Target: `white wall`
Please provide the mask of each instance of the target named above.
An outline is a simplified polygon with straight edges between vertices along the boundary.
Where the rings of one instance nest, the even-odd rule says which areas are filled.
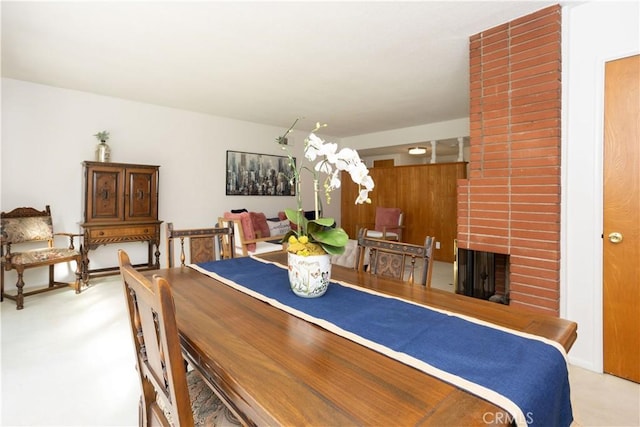
[[[343,138],[343,143],[348,146],[357,150],[369,148],[411,144],[419,144],[424,145],[426,141],[448,139],[467,136],[469,135],[469,117],[452,120],[422,125],[406,128],[384,131]]]
[[[561,300],[561,316],[576,321],[578,325],[578,339],[569,355],[571,363],[602,373],[602,246],[603,200],[602,190],[604,62],[640,53],[640,7],[638,1],[628,2],[592,2],[563,9],[563,86],[562,219]]]
[[[50,203],[56,231],[80,232],[79,224],[82,220],[82,161],[93,160],[97,139],[92,135],[105,129],[110,132],[111,161],[116,162],[160,165],[159,218],[165,222],[171,221],[178,227],[199,227],[213,224],[224,211],[239,208],[263,212],[270,216],[285,208],[296,206],[295,197],[226,196],[224,187],[226,150],[244,151],[284,155],[275,140],[285,129],[87,93],[3,78],[2,83],[2,130],[0,210],[5,211],[20,206],[42,207]],[[146,244],[142,242],[103,246],[90,252],[91,269],[116,265],[116,248],[121,247],[128,251],[134,262],[146,262]],[[292,153],[301,162],[305,137],[315,122],[300,123],[289,137]],[[441,138],[438,125],[428,125],[417,132],[415,128],[397,130],[390,135],[418,134],[420,138]],[[340,221],[340,190],[332,192],[332,203],[324,206],[324,214]],[[44,273],[37,269],[25,273],[26,286],[44,283]],[[59,280],[73,280],[73,272],[57,266],[56,275]],[[10,290],[16,280],[13,272],[7,272],[5,281]],[[311,183],[307,176],[303,181],[303,194],[310,194]],[[303,200],[304,209],[313,209],[313,200],[306,195]],[[161,265],[165,265],[164,229],[161,244]],[[322,136],[343,146],[338,138]]]
[[[87,93],[2,78],[2,133],[0,210],[9,210],[19,206],[42,207],[50,203],[56,231],[79,232],[82,219],[82,161],[93,160],[97,139],[92,135],[105,129],[110,132],[111,161],[116,162],[160,165],[159,218],[173,223],[178,227],[199,227],[213,224],[224,211],[237,208],[264,212],[268,217],[285,208],[296,206],[295,197],[226,196],[224,187],[226,150],[284,154],[274,141],[285,129]],[[449,123],[428,125],[363,136],[360,140],[364,146],[389,145],[390,140],[408,143],[417,140],[448,138],[468,134],[467,120],[460,120]],[[100,247],[90,252],[91,268],[115,266],[116,248],[122,247],[129,252],[134,262],[146,262],[146,243],[129,243]],[[305,137],[315,122],[300,123],[289,137],[294,155],[301,162]],[[324,215],[340,220],[340,190],[332,192],[332,203],[324,206]],[[25,273],[26,286],[44,283],[44,273],[38,269]],[[73,280],[73,272],[57,267],[57,279]],[[10,289],[14,288],[15,274],[7,272],[5,285]],[[161,266],[166,265],[164,229],[161,244]],[[308,177],[303,182],[303,195],[310,194],[311,183]],[[302,206],[308,210],[313,208],[313,200],[305,195]],[[327,136],[323,137],[347,147],[346,142]],[[453,123],[463,129],[450,131]]]
[[[10,210],[20,205],[44,208],[45,203],[51,205],[55,231],[79,232],[79,224],[82,220],[82,161],[93,160],[97,140],[93,135],[99,131],[109,130],[113,162],[151,164],[160,165],[159,214],[160,220],[173,222],[176,227],[194,227],[212,225],[225,210],[240,208],[264,212],[268,217],[287,207],[296,208],[295,197],[277,197],[225,196],[226,150],[244,151],[284,155],[275,141],[286,129],[233,120],[202,114],[8,79],[2,79],[2,192],[0,200],[0,210]],[[91,268],[116,266],[116,250],[119,245],[107,245],[90,252]],[[302,158],[303,140],[310,129],[303,129],[301,124],[289,138],[294,144],[292,150],[299,162]],[[146,243],[127,243],[120,246],[128,251],[135,262],[146,262]],[[339,190],[332,195],[336,202],[325,208],[325,216],[339,215],[340,195]],[[25,276],[27,284],[43,284],[33,275],[42,275],[36,269]],[[15,276],[11,271],[5,278],[8,289],[14,288]],[[60,267],[58,277],[70,280],[74,276]],[[164,229],[161,244],[161,264],[165,265]],[[303,200],[305,209],[313,209],[313,200]]]
[[[431,162],[431,158],[430,154],[418,156],[413,156],[408,154],[379,155],[373,156],[362,156],[362,159],[368,167],[372,167],[375,160],[382,160],[393,159],[395,166],[411,165],[430,164]],[[458,154],[452,155],[441,155],[436,157],[436,163],[441,163],[458,162]],[[463,150],[463,161],[467,161],[470,157],[470,147],[466,146]]]

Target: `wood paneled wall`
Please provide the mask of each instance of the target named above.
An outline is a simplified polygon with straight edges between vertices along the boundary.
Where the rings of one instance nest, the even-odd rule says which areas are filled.
[[[456,181],[466,177],[466,162],[388,167],[374,167],[369,170],[376,187],[370,194],[372,204],[358,205],[354,204],[358,189],[348,176],[343,176],[341,195],[341,225],[347,232],[351,238],[356,238],[358,227],[373,228],[375,220],[375,210],[376,206],[389,207],[398,207],[405,213],[403,237],[403,241],[415,244],[423,244],[427,235],[434,236],[440,244],[440,249],[435,250],[434,259],[449,262],[454,261],[454,242],[457,232],[457,202]]]

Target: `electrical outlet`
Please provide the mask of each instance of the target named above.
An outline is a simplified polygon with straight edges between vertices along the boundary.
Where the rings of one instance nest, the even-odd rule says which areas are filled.
[[[436,241],[435,245],[435,249],[440,249],[440,242],[438,241]]]

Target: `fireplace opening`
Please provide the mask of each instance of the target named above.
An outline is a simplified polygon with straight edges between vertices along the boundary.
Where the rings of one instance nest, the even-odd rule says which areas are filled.
[[[455,292],[463,295],[508,305],[509,303],[509,255],[489,252],[458,248],[454,265],[455,287]]]

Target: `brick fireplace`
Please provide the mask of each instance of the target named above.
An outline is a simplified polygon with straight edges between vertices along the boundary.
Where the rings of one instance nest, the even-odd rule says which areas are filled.
[[[561,34],[561,8],[555,5],[470,37],[470,153],[468,179],[458,180],[458,223],[457,244],[459,248],[509,255],[510,305],[559,316],[560,218]]]

